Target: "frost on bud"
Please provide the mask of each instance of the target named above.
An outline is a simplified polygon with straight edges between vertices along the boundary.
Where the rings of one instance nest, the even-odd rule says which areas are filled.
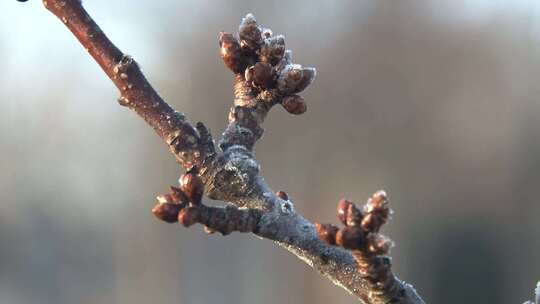
[[[157,200],[159,204],[172,203],[176,202],[171,194],[162,194],[157,196],[156,199]]]
[[[345,225],[347,225],[347,216],[349,208],[349,206],[354,204],[346,199],[341,199],[338,203],[337,209],[338,219]]]
[[[338,230],[336,234],[336,244],[346,249],[355,250],[359,250],[363,248],[365,244],[365,233],[361,229],[354,227],[345,227]]]
[[[349,226],[359,226],[363,216],[360,210],[356,206],[355,204],[345,199],[341,199],[338,203],[337,212],[338,218],[344,225]]]
[[[293,94],[298,93],[302,91],[312,82],[316,75],[316,71],[315,68],[302,67],[301,65],[297,64],[289,64],[282,69],[278,78],[278,85],[277,83],[278,90],[284,94]]]
[[[289,200],[289,198],[286,192],[282,191],[277,191],[276,193],[276,197],[277,196],[281,199],[287,201]]]
[[[386,194],[384,191],[378,191],[370,198],[364,207],[364,217],[362,220],[361,225],[364,230],[371,232],[378,232],[382,226],[387,222],[390,216],[391,212],[390,208],[388,206],[388,202]]]
[[[201,204],[202,196],[203,196],[204,188],[202,181],[198,175],[192,171],[184,174],[180,177],[179,181],[180,185],[180,189],[184,192],[188,199],[193,205],[197,205]]]
[[[362,220],[363,215],[362,215],[361,211],[357,208],[355,204],[350,204],[348,207],[347,215],[346,220],[346,225],[349,226],[359,226]]]
[[[296,115],[299,115],[305,113],[307,109],[307,105],[303,98],[301,96],[297,95],[290,95],[292,96],[287,96],[283,98],[281,104],[285,110],[289,113]]]
[[[283,35],[279,35],[265,39],[263,44],[261,47],[259,57],[262,62],[267,62],[273,65],[278,64],[282,59],[285,52],[285,41]]]
[[[220,51],[221,57],[227,67],[236,73],[242,72],[246,67],[245,59],[243,55],[241,50],[240,45],[237,40],[232,34],[224,32],[219,33],[219,39]]]
[[[261,35],[263,39],[265,39],[270,38],[273,34],[272,30],[268,28],[262,28],[261,31]]]
[[[336,245],[336,235],[338,231],[338,228],[330,224],[324,224],[316,223],[315,226],[318,235],[320,239],[326,242],[327,244],[332,245]]]
[[[167,202],[163,202],[159,199],[160,197],[158,196],[158,204],[152,209],[152,213],[159,219],[168,223],[173,223],[177,221],[179,212],[182,208],[182,205],[174,203]]]
[[[198,207],[193,206],[189,206],[181,210],[178,214],[178,218],[177,218],[179,223],[186,227],[188,227],[196,223],[197,223],[199,215],[199,211]]]
[[[251,81],[255,85],[259,87],[267,88],[271,88],[274,83],[274,72],[272,67],[269,63],[259,62],[253,66],[247,69],[245,77],[247,81]]]
[[[390,250],[394,245],[393,241],[389,238],[388,237],[381,234],[375,233],[369,233],[366,239],[367,241],[367,248],[370,253],[377,255],[384,255],[388,254]]]
[[[262,43],[263,37],[262,39],[261,30],[257,24],[255,17],[249,12],[242,20],[239,27],[239,35],[241,42],[241,46],[253,50],[257,50]]]
[[[280,62],[277,64],[276,69],[279,73],[287,66],[291,64],[292,64],[292,51],[290,50],[286,50]]]
[[[381,190],[375,193],[368,201],[364,207],[364,211],[368,213],[375,212],[385,211],[387,213],[389,212],[387,196],[385,191]]]

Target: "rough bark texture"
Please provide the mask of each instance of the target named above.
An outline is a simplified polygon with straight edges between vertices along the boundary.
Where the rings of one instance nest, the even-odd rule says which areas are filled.
[[[60,19],[96,61],[120,91],[119,103],[133,110],[148,123],[165,142],[178,161],[189,173],[196,175],[209,198],[223,201],[230,204],[224,208],[204,206],[199,199],[190,199],[189,189],[181,184],[181,189],[172,187],[172,193],[158,196],[158,205],[152,210],[158,218],[168,222],[179,221],[186,226],[196,223],[204,224],[209,232],[219,232],[227,234],[233,231],[250,232],[274,242],[294,254],[336,284],[366,303],[424,303],[412,286],[399,280],[392,274],[388,258],[381,255],[385,251],[365,253],[367,249],[349,250],[364,239],[352,239],[353,245],[339,247],[321,240],[315,225],[300,215],[284,193],[275,194],[259,174],[259,166],[253,154],[254,145],[263,133],[262,124],[271,107],[280,103],[290,114],[301,114],[307,110],[305,101],[296,94],[308,87],[315,75],[315,70],[292,63],[291,52],[285,50],[284,38],[260,27],[251,14],[243,19],[237,36],[226,33],[220,33],[221,54],[225,64],[235,75],[235,99],[229,115],[229,124],[222,136],[219,145],[215,145],[209,132],[201,122],[193,126],[182,113],[177,112],[168,105],[151,86],[132,57],[123,53],[111,42],[87,13],[79,0],[43,0],[44,6]],[[381,266],[383,262],[384,273],[373,278],[365,275],[367,270]],[[390,288],[381,285],[382,279]]]

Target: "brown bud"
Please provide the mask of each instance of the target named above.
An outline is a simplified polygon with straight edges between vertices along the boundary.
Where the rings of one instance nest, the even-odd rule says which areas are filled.
[[[381,211],[388,212],[390,211],[387,205],[388,205],[388,201],[387,196],[385,191],[381,190],[375,193],[368,201],[364,207],[364,212],[368,213],[377,212]]]
[[[316,70],[313,68],[303,67],[298,64],[290,64],[286,66],[281,71],[277,81],[277,86],[278,90],[284,94],[293,94],[298,93],[302,91],[312,82],[316,75]]]
[[[350,204],[348,207],[346,222],[347,227],[348,226],[359,226],[362,220],[363,215],[361,211],[357,208],[355,204]]]
[[[347,216],[349,208],[349,206],[353,204],[353,203],[343,198],[338,203],[337,209],[338,219],[345,225],[347,225]]]
[[[267,62],[273,65],[278,64],[282,59],[285,52],[285,41],[283,35],[280,35],[265,39],[260,51],[259,57],[262,62]]]
[[[287,201],[289,200],[289,198],[286,192],[282,191],[277,191],[276,193],[276,197],[277,196],[281,199]]]
[[[184,203],[190,202],[188,198],[181,189],[173,186],[170,186],[171,192],[170,194],[174,201],[174,202],[179,203],[179,202]]]
[[[286,111],[290,113],[295,115],[299,115],[305,113],[307,109],[307,106],[304,100],[301,96],[295,95],[291,95],[293,96],[288,96],[284,97],[281,104]]]
[[[243,18],[239,27],[239,36],[243,47],[250,48],[248,49],[254,50],[258,49],[262,43],[262,39],[261,30],[257,24],[254,16],[250,13]]]
[[[336,238],[336,244],[341,246],[346,249],[355,250],[362,249],[365,243],[365,233],[361,229],[354,227],[344,227],[337,231]]]
[[[265,88],[271,88],[274,84],[274,76],[272,67],[269,63],[259,62],[253,66],[252,73],[252,80],[255,85]]]
[[[159,219],[168,223],[173,223],[177,221],[178,219],[178,215],[182,207],[182,205],[174,203],[169,203],[165,202],[167,203],[159,203],[152,209],[152,213]]]
[[[292,64],[292,51],[290,50],[286,50],[282,58],[276,67],[276,71],[278,71],[278,74],[281,74],[281,71],[287,66],[291,64]]]
[[[393,241],[389,238],[388,237],[378,233],[369,233],[367,237],[366,238],[368,251],[376,255],[383,255],[388,254],[390,250],[394,245]]]
[[[188,172],[182,175],[179,180],[180,185],[180,189],[184,192],[190,202],[195,205],[199,205],[202,199],[204,188],[202,181],[196,173],[192,171],[193,172]]]
[[[364,218],[362,219],[361,226],[364,230],[371,232],[378,232],[382,226],[387,222],[390,216],[391,211],[388,205],[387,197],[384,191],[378,191],[370,198],[364,207]]]
[[[362,220],[361,225],[362,229],[369,232],[378,232],[382,226],[385,222],[383,218],[378,215],[374,213],[368,213],[370,214],[366,214]]]
[[[181,210],[178,215],[178,220],[183,226],[188,227],[196,223],[197,223],[199,215],[199,210],[197,207],[193,206],[189,206]]]
[[[338,232],[338,228],[330,224],[324,224],[316,223],[315,226],[318,235],[320,239],[326,242],[327,244],[332,245],[336,245],[336,233]]]
[[[239,73],[243,71],[246,67],[246,61],[243,55],[241,50],[240,45],[237,40],[232,34],[224,32],[220,32],[219,37],[220,53],[225,65],[235,73]]]

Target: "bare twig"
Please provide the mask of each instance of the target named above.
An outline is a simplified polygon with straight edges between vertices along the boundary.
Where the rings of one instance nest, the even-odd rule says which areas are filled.
[[[175,111],[162,99],[149,83],[132,57],[121,52],[107,37],[83,8],[80,0],[66,0],[60,1],[43,0],[45,7],[55,14],[77,38],[82,45],[86,49],[121,92],[121,96],[118,100],[121,105],[126,106],[133,110],[146,121],[169,146],[172,152],[183,166],[187,168],[200,164],[213,152],[213,148],[204,140],[193,126],[188,122],[183,114]]]

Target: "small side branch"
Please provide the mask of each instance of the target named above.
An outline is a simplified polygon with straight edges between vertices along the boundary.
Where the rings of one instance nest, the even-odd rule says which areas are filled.
[[[281,104],[289,113],[298,115],[304,113],[307,108],[304,99],[297,94],[307,88],[313,80],[316,73],[315,69],[301,66],[292,62],[292,52],[285,49],[285,39],[283,35],[274,35],[270,29],[260,27],[252,14],[248,14],[242,21],[237,35],[224,32],[220,33],[219,40],[221,51],[221,56],[226,66],[235,74],[234,83],[234,106],[230,109],[229,124],[223,135],[220,145],[223,150],[235,145],[241,145],[251,151],[256,141],[261,138],[264,130],[261,125],[270,109],[277,104]]]
[[[219,232],[223,235],[227,235],[235,231],[242,232],[255,232],[257,228],[262,215],[262,211],[255,209],[240,209],[233,205],[228,205],[224,207],[217,207],[207,206],[202,203],[203,186],[202,181],[195,172],[189,172],[181,176],[180,181],[180,188],[172,187],[170,192],[157,197],[158,204],[151,210],[158,219],[170,223],[180,222],[184,227],[189,227],[196,223],[204,225],[206,233],[210,233]]]
[[[177,112],[163,100],[150,84],[133,58],[120,51],[110,40],[84,9],[80,0],[43,0],[44,6],[59,18],[74,35],[99,65],[120,91],[121,95],[118,100],[121,105],[126,106],[133,110],[148,123],[169,146],[171,151],[182,165],[186,168],[190,168],[194,166],[200,166],[213,152],[213,147],[209,146],[209,142],[202,139],[197,131],[187,120],[184,114]]]
[[[388,254],[393,243],[389,238],[379,233],[380,228],[389,220],[391,213],[385,191],[378,191],[372,196],[361,211],[353,202],[343,199],[338,203],[338,217],[345,226],[340,229],[330,224],[316,224],[317,231],[321,239],[325,240],[328,244],[339,246],[351,251],[356,263],[357,270],[360,275],[369,285],[372,291],[369,295],[369,303],[395,303],[402,302],[401,298],[405,295],[405,287],[393,274],[391,270],[391,260]]]

